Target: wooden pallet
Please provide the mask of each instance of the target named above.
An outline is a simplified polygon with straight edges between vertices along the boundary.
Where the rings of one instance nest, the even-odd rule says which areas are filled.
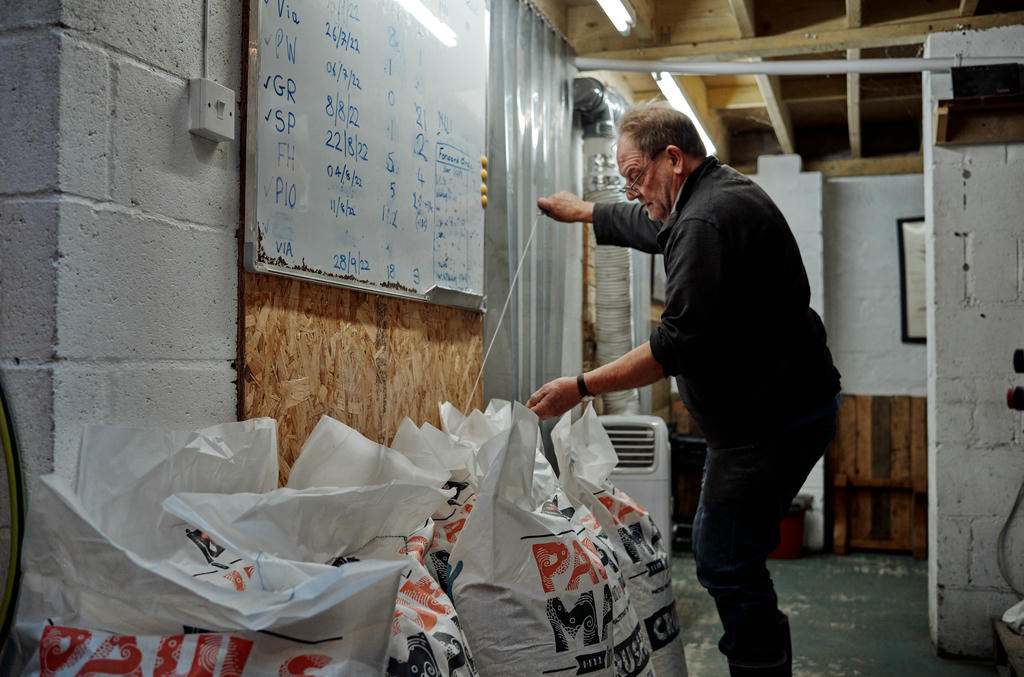
[[[1014,633],[1000,618],[992,618],[993,630],[993,660],[997,673],[1001,677],[1024,677],[1024,636]]]
[[[917,558],[927,558],[927,466],[926,409],[924,398],[904,396],[872,396],[844,394],[837,421],[837,436],[828,450],[827,469],[830,483],[833,524],[833,550],[842,555],[850,549],[877,549],[910,551]]]

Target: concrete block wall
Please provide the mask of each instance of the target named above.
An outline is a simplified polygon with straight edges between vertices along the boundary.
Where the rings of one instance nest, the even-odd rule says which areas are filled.
[[[0,248],[0,369],[11,398],[30,480],[52,469],[71,479],[76,475],[77,444],[84,424],[91,422],[190,429],[236,418],[237,258],[241,160],[238,141],[216,144],[189,134],[187,80],[204,75],[240,93],[243,3],[215,0],[197,0],[161,4],[140,0],[46,0],[38,3],[6,3],[0,21],[0,111],[9,122],[0,132],[5,152],[0,162],[0,226],[5,247]]]
[[[843,391],[850,394],[926,396],[926,345],[902,343],[897,218],[924,216],[924,176],[915,175],[829,178],[824,183],[825,268],[827,280],[825,294],[826,321],[833,358],[842,376]]]
[[[929,606],[932,640],[940,654],[990,657],[991,651],[990,616],[999,616],[1019,599],[999,573],[996,542],[1024,476],[1024,416],[1005,407],[1006,388],[1024,381],[1012,373],[1011,359],[1014,348],[1024,347],[1024,198],[1024,144],[934,146],[933,116],[937,100],[953,96],[949,74],[926,74],[923,79],[925,186],[925,211],[927,223],[928,310],[927,383],[929,431]],[[925,57],[975,56],[1024,57],[1024,26],[930,35],[926,44]],[[1008,527],[1006,565],[1017,588],[1024,587],[1024,515],[1019,515]]]
[[[799,155],[781,155],[777,156],[763,156],[758,159],[758,173],[751,176],[769,195],[785,216],[797,241],[808,277],[811,291],[810,306],[824,318],[826,290],[823,233],[823,180],[820,172],[802,172],[802,160]],[[812,470],[799,493],[810,496],[812,501],[810,509],[805,515],[804,545],[811,550],[822,550],[824,545],[824,458]]]

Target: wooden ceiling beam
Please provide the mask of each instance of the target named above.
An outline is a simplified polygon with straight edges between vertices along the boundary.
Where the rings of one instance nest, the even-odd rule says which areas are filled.
[[[846,24],[847,28],[856,28],[862,26],[862,5],[861,0],[845,0],[846,10]]]
[[[851,158],[860,158],[862,154],[861,119],[861,101],[860,92],[861,78],[859,73],[849,73],[846,77],[846,101],[848,132],[850,144]],[[847,50],[847,58],[851,60],[859,59],[861,55],[861,49],[854,48]]]
[[[560,32],[562,36],[569,36],[568,9],[562,0],[531,0],[531,4]]]
[[[960,0],[959,9],[959,13],[961,17],[966,16],[973,16],[976,11],[980,0]]]
[[[752,108],[763,108],[765,104],[760,92],[760,88],[756,85],[742,85],[731,87],[709,87],[707,91],[709,108],[716,109],[730,109],[734,110]]]
[[[655,17],[656,14],[653,0],[628,0],[634,11],[636,18],[636,22],[632,30],[638,38],[645,40],[650,40],[656,38]]]
[[[795,152],[793,125],[787,107],[781,96],[781,88],[778,76],[760,74],[755,76],[776,136],[783,153],[790,154]]]
[[[742,38],[749,38],[754,37],[756,33],[754,19],[754,9],[753,0],[729,0],[729,3],[736,20]]]
[[[921,154],[914,155],[886,156],[865,158],[826,160],[804,160],[802,168],[803,172],[821,172],[824,178],[856,176],[873,176],[923,173],[923,158]],[[752,174],[757,172],[756,162],[745,165],[732,165],[735,169],[746,174]]]
[[[869,48],[923,43],[929,33],[962,30],[976,30],[1024,23],[1024,11],[975,16],[966,19],[960,16],[937,19],[900,21],[853,28],[817,32],[793,31],[779,35],[700,42],[689,42],[653,47],[589,52],[579,56],[617,59],[704,59],[725,60],[758,57],[771,57],[839,51],[854,48]]]

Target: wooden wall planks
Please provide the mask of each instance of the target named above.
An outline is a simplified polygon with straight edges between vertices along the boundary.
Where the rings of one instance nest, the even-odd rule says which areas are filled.
[[[463,409],[481,367],[483,355],[482,314],[271,275],[243,273],[239,333],[239,419],[269,416],[278,420],[280,481],[283,486],[302,445],[323,413],[351,426],[371,440],[390,444],[403,418],[439,425],[438,403],[449,401]],[[482,384],[474,397],[473,407],[482,408]]]
[[[927,452],[925,399],[921,397],[844,395],[837,421],[837,435],[827,453],[832,490],[833,524],[833,549],[842,554],[849,548],[904,550],[913,552],[916,557],[925,557],[927,549]]]

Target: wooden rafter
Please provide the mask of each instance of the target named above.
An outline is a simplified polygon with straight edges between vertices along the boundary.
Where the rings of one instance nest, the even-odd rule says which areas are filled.
[[[847,28],[856,28],[862,26],[862,7],[861,0],[845,0],[846,8],[846,24]]]
[[[936,19],[902,21],[813,33],[794,31],[778,35],[713,41],[697,43],[687,42],[652,47],[590,52],[579,56],[627,59],[649,59],[678,58],[687,59],[710,58],[724,60],[743,58],[785,56],[841,51],[852,48],[869,48],[923,43],[929,33],[960,30],[976,30],[1024,23],[1024,11],[975,16],[966,21],[960,16]]]
[[[959,11],[960,16],[973,16],[977,9],[980,0],[960,0]]]
[[[862,155],[861,119],[861,105],[860,88],[861,78],[859,73],[850,73],[846,75],[847,95],[847,118],[851,157],[858,158]],[[851,60],[859,59],[861,55],[861,49],[854,48],[847,50],[847,58]]]
[[[743,86],[719,87],[708,88],[708,104],[710,108],[719,109],[728,109],[732,110],[764,107],[764,101],[760,92],[760,88],[755,85],[741,85]]]
[[[542,15],[564,36],[568,36],[568,16],[567,9],[564,3],[559,0],[531,0],[531,2]]]
[[[762,95],[764,99],[766,108],[780,146],[783,153],[790,154],[795,152],[793,127],[789,112],[781,96],[781,88],[779,77],[761,74],[755,76]]]
[[[860,158],[862,154],[861,119],[860,90],[861,78],[859,73],[849,73],[846,77],[846,100],[848,133],[851,157]],[[848,28],[859,28],[862,24],[862,11],[861,0],[846,0],[846,22]],[[850,48],[846,50],[847,60],[857,60],[861,58],[861,48]]]
[[[655,30],[655,9],[653,0],[628,0],[634,11],[636,18],[636,23],[632,29],[639,38],[646,40],[654,39],[656,37]]]
[[[729,0],[729,3],[739,28],[741,37],[746,38],[751,38],[756,34],[754,20],[754,11],[753,0]]]

